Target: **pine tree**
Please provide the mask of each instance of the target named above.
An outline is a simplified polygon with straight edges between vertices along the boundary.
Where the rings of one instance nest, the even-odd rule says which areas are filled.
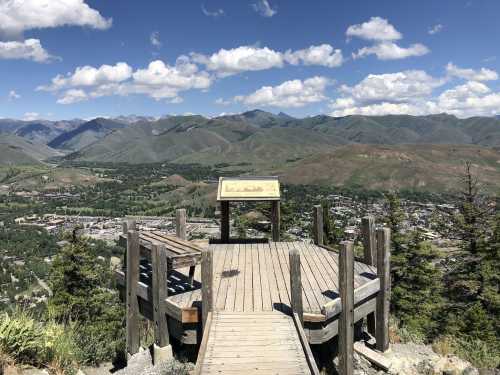
[[[401,250],[396,259],[392,259],[393,264],[396,263],[397,267],[396,273],[397,281],[393,283],[392,294],[392,304],[394,313],[400,320],[403,326],[429,339],[434,338],[440,330],[440,313],[443,306],[442,291],[442,273],[436,264],[440,254],[429,243],[423,240],[421,230],[413,232],[407,244],[401,246]]]

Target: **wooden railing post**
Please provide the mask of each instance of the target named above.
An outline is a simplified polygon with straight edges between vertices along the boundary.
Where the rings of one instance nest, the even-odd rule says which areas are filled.
[[[155,341],[153,357],[155,365],[159,363],[167,361],[172,358],[172,351],[169,339],[169,335],[165,301],[168,297],[167,276],[167,261],[165,248],[161,245],[153,244],[151,250],[152,272],[153,315],[154,325],[154,337]]]
[[[374,217],[372,216],[366,216],[362,218],[362,224],[361,228],[362,234],[362,239],[364,251],[364,261],[367,265],[376,266],[377,261],[376,252],[375,222]],[[375,337],[376,325],[375,313],[373,312],[367,315],[367,326],[368,332]]]
[[[391,290],[390,267],[390,237],[391,233],[389,228],[382,228],[377,230],[377,273],[380,283],[380,289],[377,296],[376,305],[376,349],[382,352],[386,351],[389,347],[389,337],[388,333],[389,329],[389,320],[390,298]]]
[[[298,316],[302,325],[303,325],[303,307],[302,294],[301,271],[301,265],[300,254],[297,249],[294,248],[289,251],[290,275],[291,303],[292,313],[296,313]]]
[[[202,249],[201,266],[202,292],[202,324],[204,328],[206,323],[208,313],[213,311],[213,252],[209,249]]]
[[[186,209],[177,209],[176,212],[176,236],[180,238],[181,239],[186,240],[187,236],[186,230],[187,224],[186,225],[187,220],[186,215]]]
[[[271,205],[271,213],[272,235],[272,239],[275,243],[280,241],[280,201],[272,201]]]
[[[126,278],[127,282],[126,287],[126,328],[127,332],[126,345],[127,355],[135,355],[139,350],[140,343],[139,320],[139,307],[137,295],[137,290],[139,278],[139,259],[140,255],[139,242],[139,233],[134,230],[129,230],[127,234],[127,267]]]
[[[220,204],[220,216],[221,214],[220,220],[221,242],[223,243],[227,243],[229,242],[230,234],[230,214],[229,201],[221,201]]]
[[[340,296],[342,309],[340,316],[339,333],[340,375],[353,375],[353,369],[354,335],[354,262],[353,243],[349,241],[345,241],[341,243],[339,261],[339,276]]]
[[[321,205],[315,205],[313,208],[313,235],[314,243],[319,246],[324,244],[323,233],[324,235],[323,213],[323,209]]]

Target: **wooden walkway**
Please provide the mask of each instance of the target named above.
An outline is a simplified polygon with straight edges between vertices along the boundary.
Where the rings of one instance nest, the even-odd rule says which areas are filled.
[[[239,313],[233,312],[215,312],[209,316],[199,352],[195,374],[318,374],[318,370],[306,339],[291,317],[278,312]]]

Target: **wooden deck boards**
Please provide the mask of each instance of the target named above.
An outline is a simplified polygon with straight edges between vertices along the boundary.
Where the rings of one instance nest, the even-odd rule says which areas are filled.
[[[338,283],[338,254],[305,242],[271,242],[255,244],[215,244],[209,245],[214,252],[214,298],[216,310],[221,311],[244,312],[253,312],[277,310],[289,313],[290,303],[289,252],[292,248],[297,248],[300,252],[303,289],[303,296],[304,312],[311,314],[320,314],[324,305],[338,298],[339,294]],[[201,302],[200,289],[196,288],[169,297],[168,300],[182,307],[191,307]],[[376,278],[376,268],[361,263],[355,262],[355,288],[359,288]],[[196,267],[195,280],[200,280],[200,267]],[[187,269],[180,269],[179,272],[187,272]]]
[[[279,312],[236,313],[232,312],[214,312],[211,318],[210,325],[204,335],[209,335],[204,339],[197,367],[198,373],[203,374],[237,373],[242,374],[249,373],[256,374],[311,374],[312,372],[292,318]]]

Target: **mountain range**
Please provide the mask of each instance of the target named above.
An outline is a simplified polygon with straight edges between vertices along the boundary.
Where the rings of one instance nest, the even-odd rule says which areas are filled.
[[[259,110],[254,110],[239,114],[208,118],[199,115],[167,116],[158,119],[142,116],[124,116],[112,119],[98,118],[88,121],[28,122],[0,120],[0,132],[4,144],[22,139],[30,143],[30,150],[25,157],[18,160],[39,160],[64,154],[61,160],[139,163],[164,162],[239,165],[252,172],[278,172],[302,183],[322,181],[322,176],[331,182],[333,170],[342,169],[339,160],[352,166],[352,176],[358,165],[370,168],[363,160],[395,160],[397,166],[404,166],[405,173],[399,175],[395,164],[392,179],[399,180],[416,165],[432,170],[434,163],[441,163],[439,170],[453,167],[450,163],[471,158],[499,172],[500,166],[500,119],[495,117],[477,117],[462,119],[446,114],[423,116],[395,115],[385,116],[361,116],[333,117],[321,115],[299,119],[283,113],[275,114]],[[414,186],[435,185],[427,176],[419,182],[417,177]],[[292,177],[308,175],[308,171],[314,171],[315,176],[304,179]],[[353,183],[352,177],[341,179],[336,180]],[[19,147],[16,152],[24,152],[29,147]],[[37,154],[32,151],[39,146],[41,151]],[[4,145],[1,155],[6,152]],[[426,155],[434,155],[430,160]],[[380,166],[388,163],[375,163]]]

